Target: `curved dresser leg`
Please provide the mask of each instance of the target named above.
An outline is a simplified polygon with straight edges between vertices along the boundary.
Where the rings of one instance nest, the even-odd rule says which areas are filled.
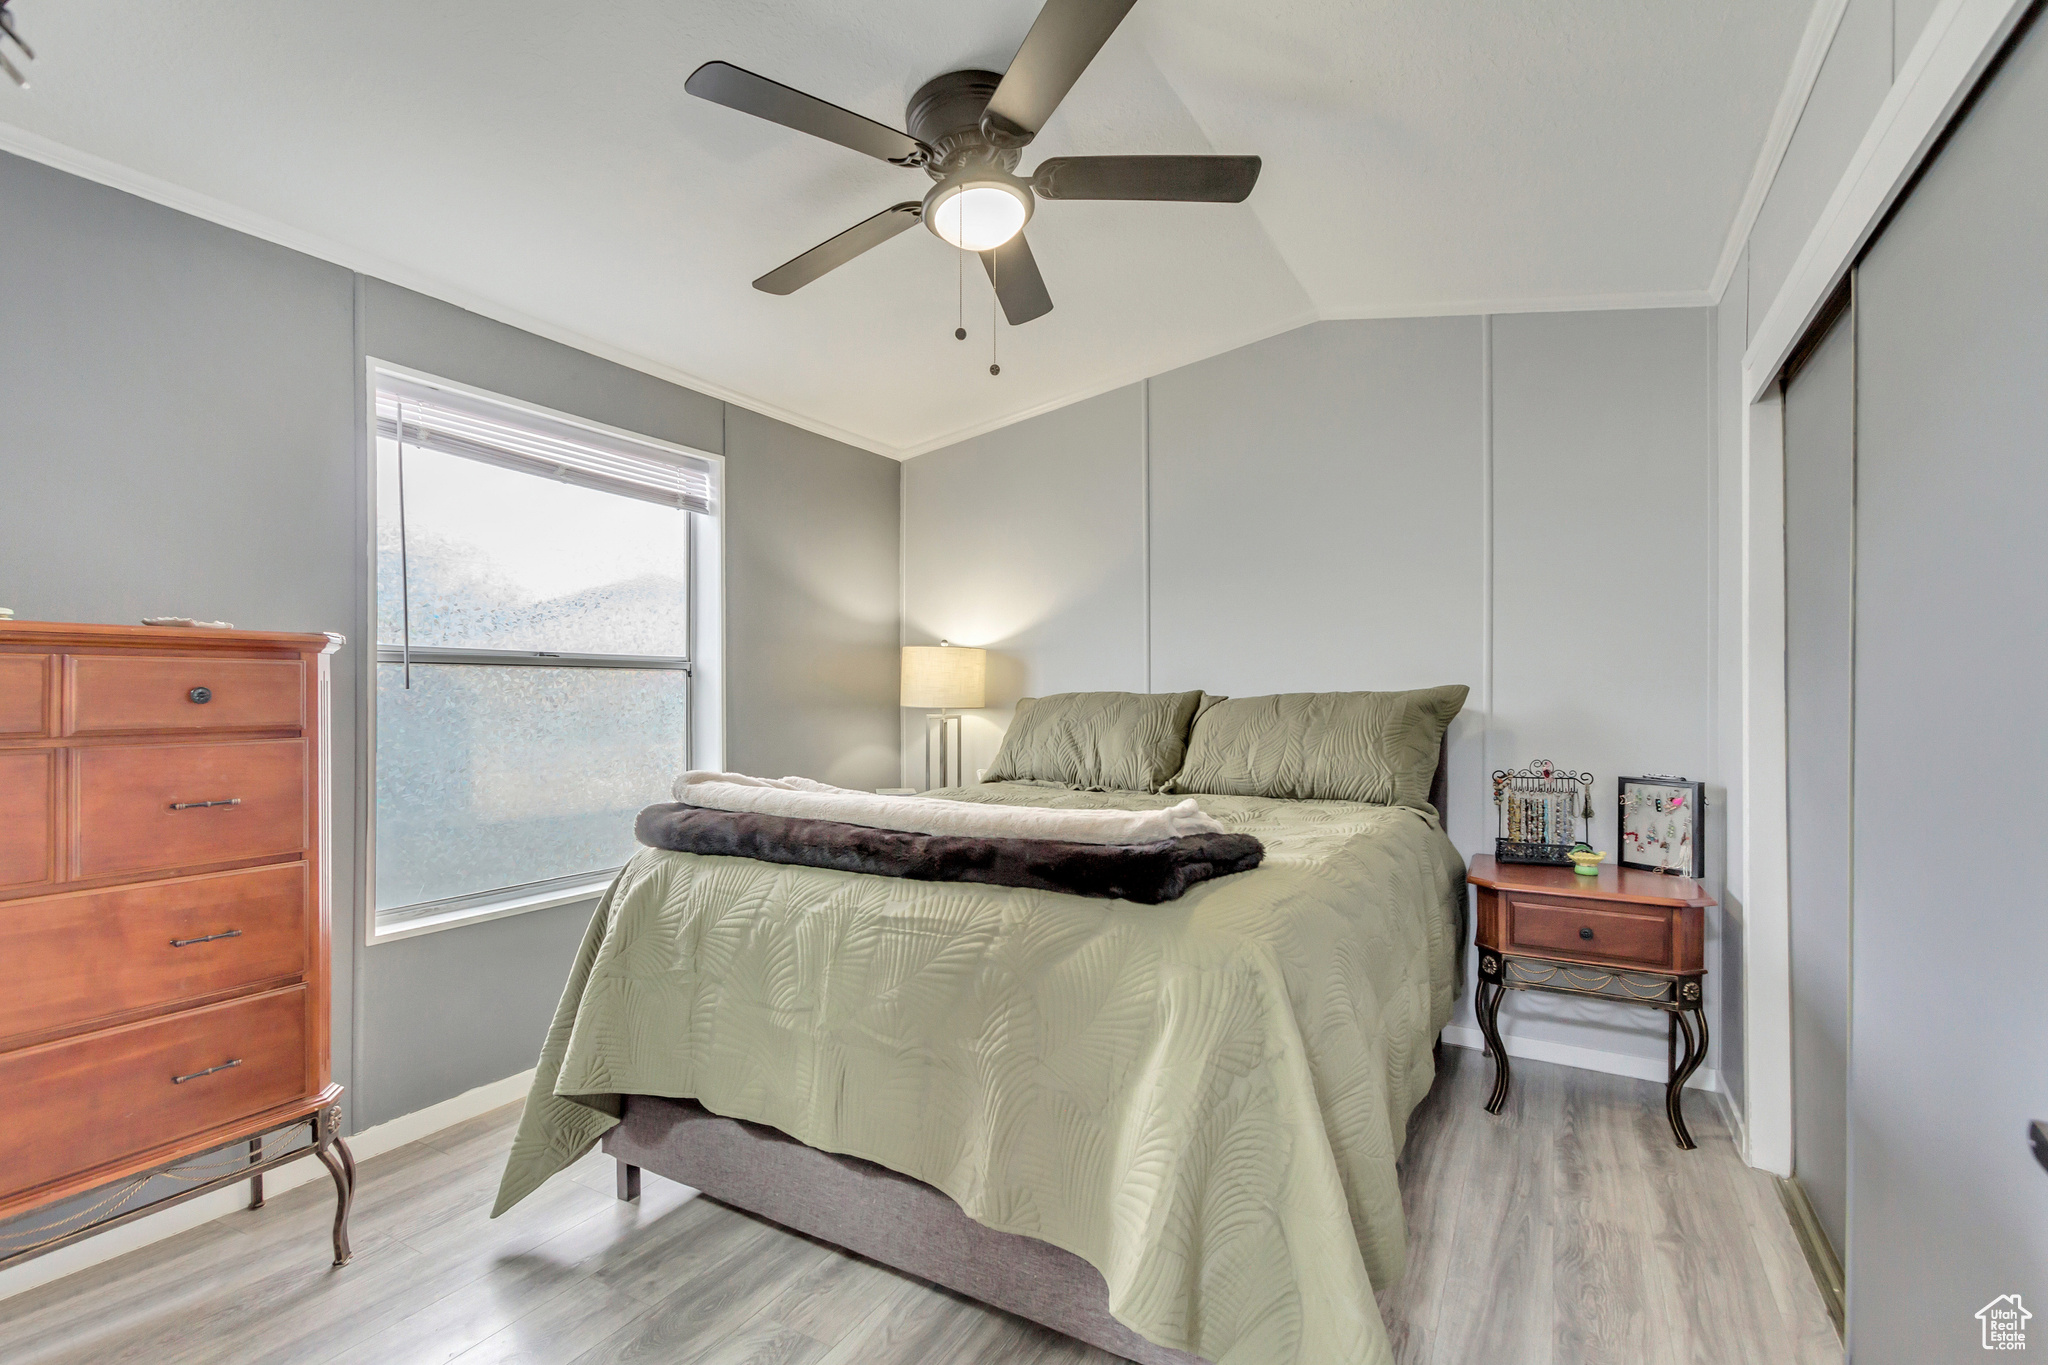
[[[353,1161],[346,1161],[333,1150],[322,1148],[315,1153],[327,1168],[335,1183],[337,1203],[332,1233],[335,1267],[341,1267],[349,1263],[352,1255],[348,1240],[347,1223],[352,1203],[353,1190],[348,1168]],[[347,1149],[343,1141],[337,1137],[332,1146],[346,1155]]]
[[[337,1206],[332,1233],[335,1267],[349,1264],[352,1254],[349,1243],[347,1225],[352,1206],[356,1177],[356,1169],[351,1151],[339,1131],[341,1112],[337,1106],[324,1111],[319,1120],[315,1154],[327,1168],[336,1185]]]

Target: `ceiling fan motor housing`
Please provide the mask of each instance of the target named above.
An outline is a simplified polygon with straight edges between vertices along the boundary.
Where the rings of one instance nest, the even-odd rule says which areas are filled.
[[[943,74],[925,83],[912,97],[906,109],[906,124],[910,135],[934,150],[924,167],[935,181],[969,168],[992,166],[1013,174],[1021,157],[1021,147],[997,147],[983,134],[981,118],[1003,76],[984,70],[965,70]]]

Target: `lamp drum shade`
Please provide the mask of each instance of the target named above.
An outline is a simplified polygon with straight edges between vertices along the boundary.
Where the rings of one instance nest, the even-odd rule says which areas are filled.
[[[943,709],[976,709],[985,706],[986,650],[952,646],[906,646],[902,647],[900,705],[907,708]]]

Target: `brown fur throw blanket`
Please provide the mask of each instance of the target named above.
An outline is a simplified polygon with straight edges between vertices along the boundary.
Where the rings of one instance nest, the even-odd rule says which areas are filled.
[[[846,823],[712,809],[673,803],[650,806],[638,815],[635,834],[639,842],[652,848],[931,881],[977,882],[1155,904],[1176,899],[1201,881],[1257,868],[1263,857],[1263,845],[1247,834],[1199,834],[1134,845],[1102,845],[1038,839],[966,837],[908,833]]]

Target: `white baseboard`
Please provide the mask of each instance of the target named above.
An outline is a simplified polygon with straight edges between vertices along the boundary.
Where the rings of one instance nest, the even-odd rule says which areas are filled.
[[[1747,1164],[1749,1160],[1748,1135],[1745,1118],[1730,1093],[1718,1087],[1714,1097],[1731,1132],[1738,1153]]]
[[[247,1186],[238,1184],[213,1192],[0,1272],[0,1296],[2,1300],[247,1208]],[[530,1069],[348,1136],[348,1145],[358,1161],[366,1160],[526,1097],[535,1073]],[[266,1198],[328,1175],[325,1166],[308,1157],[265,1173]]]
[[[1646,1058],[1575,1045],[1504,1034],[1503,1039],[1510,1057],[1549,1062],[1581,1069],[1663,1083],[1667,1080],[1665,1062],[1660,1058]],[[1484,1037],[1477,1027],[1453,1025],[1443,1029],[1444,1042],[1475,1050],[1485,1050]],[[1719,1093],[1722,1089],[1717,1069],[1703,1067],[1688,1080],[1687,1088]]]

